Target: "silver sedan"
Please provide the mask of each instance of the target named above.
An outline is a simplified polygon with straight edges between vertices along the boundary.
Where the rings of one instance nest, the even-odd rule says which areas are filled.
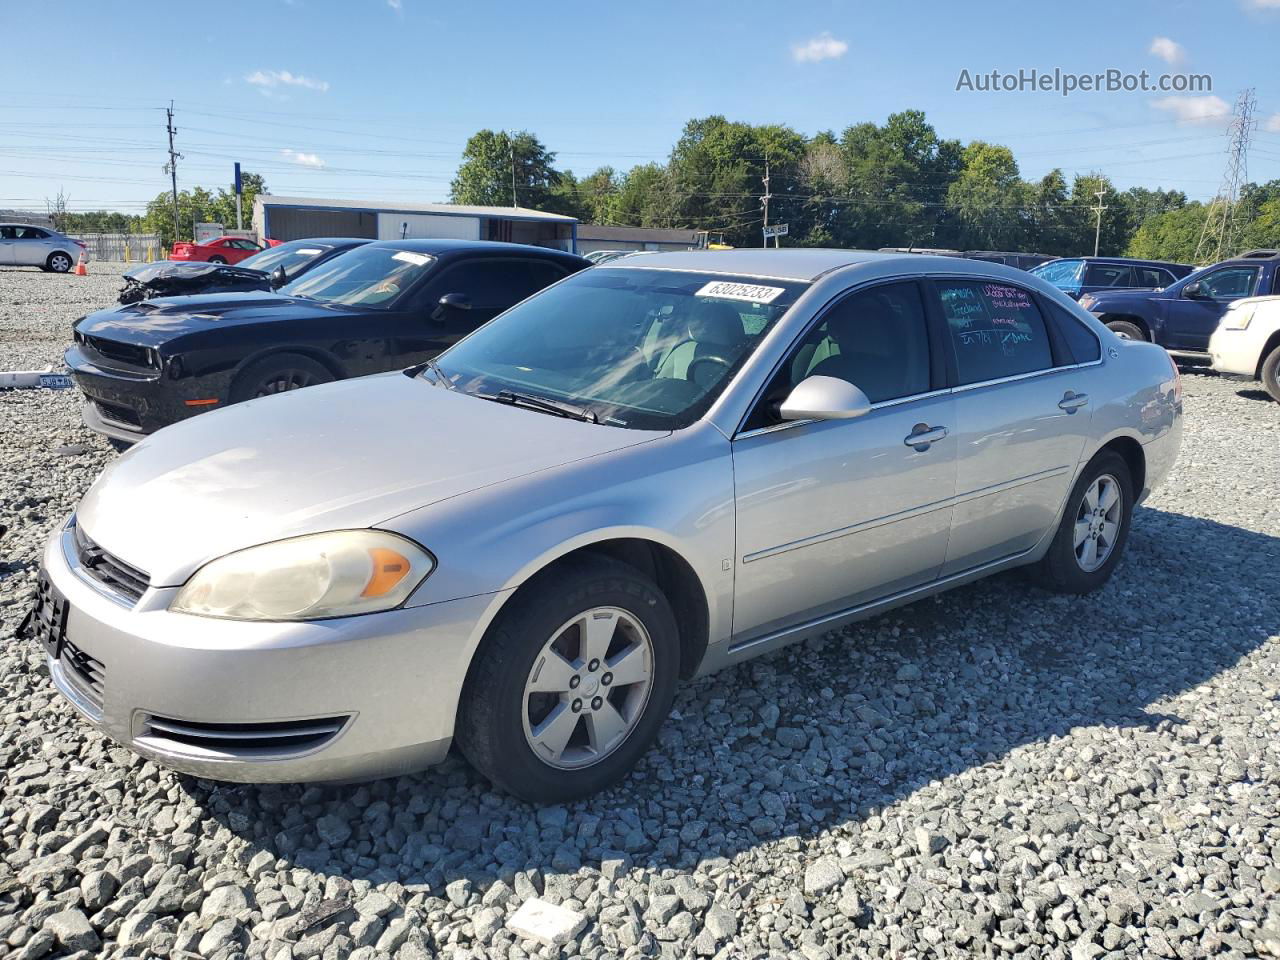
[[[0,266],[36,266],[48,272],[63,273],[69,272],[86,249],[85,243],[62,234],[49,228],[25,224],[0,224]]]
[[[260,399],[169,427],[140,443],[106,470],[44,550],[40,599],[27,628],[46,647],[53,682],[93,724],[144,756],[203,777],[243,781],[339,780],[401,773],[440,761],[454,740],[476,768],[508,791],[540,803],[587,795],[627,775],[665,722],[678,680],[707,673],[998,571],[1024,566],[1043,587],[1076,595],[1102,587],[1120,563],[1135,507],[1171,471],[1180,443],[1182,402],[1179,374],[1162,348],[1121,340],[1054,288],[1021,271],[976,261],[844,251],[744,250],[658,254],[582,271],[523,302],[422,367]]]

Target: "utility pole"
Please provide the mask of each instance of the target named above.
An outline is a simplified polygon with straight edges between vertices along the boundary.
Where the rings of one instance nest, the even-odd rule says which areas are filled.
[[[508,132],[509,145],[510,149],[512,188],[512,208],[518,207],[516,186],[517,182],[516,171],[516,163],[514,149],[514,137],[512,133]]]
[[[176,130],[173,124],[174,112],[172,99],[166,111],[167,117],[167,129],[169,144],[169,162],[167,166],[171,177],[174,229],[174,241],[177,242],[180,238],[178,195],[176,181],[176,160],[183,157],[174,150],[174,138]]]
[[[1094,256],[1097,257],[1099,253],[1101,221],[1102,214],[1108,207],[1103,205],[1102,201],[1106,192],[1105,188],[1101,188],[1093,194],[1098,198],[1098,204],[1091,208],[1096,214],[1097,219],[1096,223]]]
[[[1247,154],[1253,130],[1256,125],[1253,115],[1256,105],[1254,88],[1247,88],[1239,94],[1234,108],[1232,121],[1228,128],[1228,161],[1218,193],[1210,205],[1195,255],[1196,265],[1202,265],[1224,259],[1234,253],[1234,237],[1240,188],[1247,180]]]
[[[768,158],[766,156],[765,161],[765,173],[762,180],[764,189],[764,193],[761,199],[763,208],[763,226],[768,228],[769,222],[769,202],[771,198],[770,189],[770,167]],[[767,248],[767,236],[762,236],[762,246]]]

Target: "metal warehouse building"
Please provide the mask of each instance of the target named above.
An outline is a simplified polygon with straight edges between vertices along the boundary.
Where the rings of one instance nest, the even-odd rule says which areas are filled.
[[[622,226],[606,226],[591,224],[580,224],[577,229],[577,253],[584,254],[597,250],[674,251],[689,250],[697,245],[697,232],[691,229],[645,228]]]
[[[577,218],[516,207],[470,206],[428,203],[385,203],[257,195],[254,203],[253,226],[259,237],[284,241],[322,236],[366,237],[371,239],[440,238],[515,242],[576,252]]]

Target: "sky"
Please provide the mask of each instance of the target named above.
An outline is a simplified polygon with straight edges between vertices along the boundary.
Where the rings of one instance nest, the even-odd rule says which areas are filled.
[[[1024,177],[1037,178],[1056,166],[1071,175],[1101,170],[1117,185],[1177,188],[1196,200],[1213,196],[1223,176],[1231,108],[1242,88],[1256,87],[1258,124],[1249,156],[1249,180],[1280,179],[1280,76],[1274,56],[1280,34],[1280,0],[1081,0],[1069,3],[812,0],[778,3],[648,0],[644,3],[551,3],[415,0],[281,0],[131,3],[4,0],[1,21],[9,55],[0,59],[0,208],[42,209],[62,189],[72,210],[107,209],[137,212],[168,185],[164,107],[174,102],[180,188],[229,185],[233,160],[264,175],[271,193],[285,195],[397,201],[445,201],[467,137],[481,128],[530,130],[580,177],[606,163],[618,169],[665,159],[687,119],[714,114],[752,123],[783,122],[808,135],[919,108],[942,136],[1011,146]],[[1038,71],[1208,74],[1211,93],[957,90],[962,78],[1034,69]]]

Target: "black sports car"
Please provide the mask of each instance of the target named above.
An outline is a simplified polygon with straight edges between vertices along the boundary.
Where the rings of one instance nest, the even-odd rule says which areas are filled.
[[[137,267],[124,274],[125,285],[119,293],[119,303],[126,305],[157,297],[186,296],[223,292],[270,291],[298,278],[308,271],[340,254],[371,241],[361,238],[313,238],[284,243],[265,249],[236,265],[196,261],[162,261]]]
[[[275,292],[227,293],[198,297],[160,298],[93,313],[77,321],[65,361],[87,400],[82,412],[86,425],[124,447],[177,420],[240,401],[334,380],[398,369],[429,359],[502,311],[553,282],[591,265],[583,257],[524,244],[453,240],[400,240],[368,243],[332,259]]]

